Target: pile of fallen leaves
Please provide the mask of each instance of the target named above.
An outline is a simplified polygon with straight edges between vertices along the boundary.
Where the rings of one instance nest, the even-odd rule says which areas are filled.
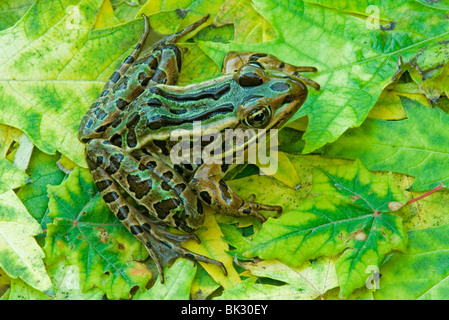
[[[445,189],[449,181],[449,102],[448,98],[449,6],[440,1],[370,1],[370,6],[358,1],[223,0],[219,1],[191,0],[120,1],[98,0],[0,0],[0,294],[5,299],[117,299],[334,299],[448,299],[449,253],[449,193]],[[96,189],[84,159],[84,147],[77,139],[77,130],[84,114],[118,64],[127,56],[143,31],[142,13],[147,14],[156,33],[165,34],[176,32],[208,13],[212,16],[204,26],[180,45],[187,50],[179,85],[202,81],[218,74],[227,51],[253,51],[270,53],[291,64],[318,67],[319,73],[307,75],[322,85],[320,91],[310,90],[307,102],[279,134],[278,171],[273,175],[260,175],[258,166],[248,165],[226,181],[243,198],[255,193],[258,202],[283,206],[282,216],[272,215],[264,225],[250,218],[237,219],[209,211],[204,224],[197,233],[202,243],[186,242],[184,247],[223,262],[229,272],[227,277],[215,266],[178,259],[165,270],[165,285],[158,281],[153,262],[146,260],[147,252],[111,213]],[[441,190],[417,201],[411,200],[437,189]]]

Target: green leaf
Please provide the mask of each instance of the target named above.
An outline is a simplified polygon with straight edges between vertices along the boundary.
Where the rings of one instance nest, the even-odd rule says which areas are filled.
[[[46,225],[49,221],[48,214],[48,205],[49,199],[47,193],[47,185],[56,185],[61,183],[66,176],[66,174],[59,169],[56,164],[60,156],[56,155],[54,156],[45,154],[36,149],[33,153],[28,170],[32,183],[29,184],[22,187],[18,190],[17,195],[30,213],[41,225],[43,229],[46,229]]]
[[[19,277],[34,288],[47,294],[53,294],[52,285],[46,271],[42,260],[44,253],[38,245],[33,237],[42,232],[42,230],[39,225],[30,215],[23,204],[17,197],[14,192],[10,190],[0,195],[0,266],[10,277],[15,278]]]
[[[0,159],[0,170],[1,174],[0,185],[0,194],[5,192],[9,190],[17,188],[29,182],[29,178],[24,171],[5,159]]]
[[[363,19],[366,15],[367,3],[332,1],[311,1],[307,3],[300,1],[291,2],[286,0],[255,0],[254,8],[271,24],[278,34],[278,39],[260,44],[233,42],[227,45],[210,42],[200,42],[201,48],[220,66],[227,51],[259,51],[273,54],[285,62],[297,65],[311,65],[317,67],[320,72],[316,75],[308,75],[321,84],[321,91],[310,90],[308,99],[300,111],[294,116],[293,120],[305,115],[310,119],[304,138],[306,142],[304,153],[308,153],[330,142],[335,141],[347,128],[360,126],[386,86],[392,82],[392,78],[398,69],[399,54],[408,59],[414,56],[424,45],[447,39],[447,27],[446,11],[442,11],[425,6],[413,1],[375,1],[369,3],[383,9],[381,14],[391,19],[391,28],[377,26],[378,29],[371,27],[368,19]]]
[[[58,151],[80,165],[85,165],[83,145],[77,139],[78,126],[86,110],[98,95],[103,84],[130,49],[136,42],[142,31],[143,20],[133,21],[122,26],[95,30],[89,30],[96,23],[96,15],[103,2],[98,0],[84,0],[77,2],[66,0],[61,1],[45,0],[35,3],[23,18],[13,27],[0,32],[1,53],[0,60],[2,104],[0,106],[0,122],[20,129],[28,135],[33,143],[43,152],[53,154]],[[115,49],[104,51],[105,47]]]
[[[447,165],[449,158],[449,134],[447,129],[449,125],[449,115],[437,108],[428,108],[408,98],[402,98],[402,102],[406,111],[408,119],[399,121],[389,121],[368,119],[361,127],[350,130],[337,141],[324,148],[324,154],[328,156],[354,159],[359,158],[370,170],[398,172],[416,177],[409,189],[417,191],[429,190],[437,186],[441,183],[445,186],[449,186],[449,173]]]
[[[144,291],[139,291],[133,296],[133,300],[187,300],[190,296],[190,289],[196,273],[197,268],[191,261],[184,259],[177,259],[170,268],[166,267],[164,271],[165,279],[164,284],[160,283],[160,281],[156,282],[151,289]]]
[[[309,299],[322,298],[326,291],[338,286],[337,277],[335,269],[335,264],[333,261],[326,259],[318,259],[299,268],[294,268],[276,260],[262,260],[258,262],[246,262],[241,264],[241,266],[249,271],[253,275],[260,277],[273,279],[284,282],[294,287],[303,289],[302,295],[302,299]]]
[[[449,223],[436,228],[421,230],[417,230],[409,232],[409,244],[407,253],[396,254],[381,268],[380,289],[375,292],[374,299],[388,300],[399,299],[403,300],[414,299],[437,300],[445,300],[449,299],[449,249]]]
[[[288,285],[278,286],[265,284],[253,283],[251,279],[247,279],[234,286],[228,288],[224,290],[222,295],[218,297],[214,298],[214,300],[293,300],[300,299],[303,295],[303,289],[295,287]]]
[[[309,198],[295,209],[282,215],[279,219],[269,219],[256,235],[251,247],[246,256],[251,257],[258,256],[263,259],[276,258],[293,266],[300,265],[308,260],[337,254],[343,252],[336,265],[341,297],[348,296],[354,289],[363,285],[367,277],[365,271],[369,265],[379,266],[386,254],[393,250],[405,250],[407,238],[402,226],[402,219],[390,213],[389,205],[396,202],[404,203],[405,199],[389,176],[374,176],[363,167],[359,161],[351,166],[335,166],[314,170],[312,194],[320,194]]]
[[[93,288],[85,293],[81,292],[79,281],[79,270],[74,266],[65,266],[63,262],[49,268],[49,273],[51,276],[55,292],[54,296],[50,297],[42,293],[31,287],[19,279],[15,279],[11,281],[11,287],[8,298],[10,300],[101,300],[104,294],[99,288]]]
[[[421,90],[425,93],[428,99],[436,103],[439,99],[442,93],[449,94],[449,42],[446,40],[425,47],[417,53],[417,54],[414,58],[410,60],[409,66],[405,66],[405,69],[409,71],[411,77],[419,86]]]
[[[190,295],[192,300],[206,300],[210,294],[220,287],[220,286],[207,272],[201,265],[198,265],[196,274],[191,287],[191,291]]]
[[[0,30],[8,28],[14,25],[26,12],[30,8],[34,1],[35,0],[13,0],[15,1],[7,0],[0,0]]]
[[[250,43],[263,42],[272,40],[276,38],[276,33],[268,21],[267,21],[254,9],[249,0],[227,0],[220,9],[219,13],[214,20],[213,25],[219,27],[230,23],[234,23],[234,40],[236,41]]]
[[[79,270],[82,291],[89,290],[95,286],[103,290],[110,299],[129,298],[130,290],[133,286],[144,286],[150,277],[150,271],[137,260],[142,260],[147,254],[138,241],[125,228],[122,224],[109,210],[96,189],[89,171],[76,167],[64,182],[57,186],[48,186],[50,199],[49,206],[50,212],[49,216],[54,219],[54,223],[48,225],[48,230],[44,249],[46,253],[48,263],[53,264],[65,258],[69,265],[75,265]]]
[[[12,163],[15,159],[15,154],[17,150],[16,143],[20,142],[23,134],[21,131],[8,126],[0,125],[0,171],[1,175],[0,182],[0,194],[9,190],[17,188],[29,182],[30,179],[23,169]]]

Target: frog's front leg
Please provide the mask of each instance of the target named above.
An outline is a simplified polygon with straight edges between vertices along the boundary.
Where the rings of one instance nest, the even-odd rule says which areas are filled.
[[[231,51],[225,57],[222,70],[222,74],[226,74],[234,72],[238,70],[243,66],[252,63],[257,64],[265,68],[278,71],[285,74],[294,76],[300,79],[315,89],[320,91],[320,85],[316,82],[299,74],[302,72],[317,72],[316,67],[304,66],[295,66],[284,62],[272,55],[264,53],[252,52],[239,52]]]
[[[260,212],[260,210],[275,211],[279,214],[282,212],[282,207],[262,204],[253,202],[255,196],[253,195],[245,201],[234,192],[226,183],[222,178],[227,169],[227,165],[223,164],[204,164],[198,168],[190,183],[192,188],[206,204],[224,214],[237,217],[246,216],[253,216],[265,223],[266,219]]]
[[[218,266],[226,273],[224,265],[220,262],[192,252],[182,247],[181,243],[187,239],[198,239],[194,234],[175,234],[166,230],[166,225],[171,225],[170,220],[164,221],[167,217],[182,216],[185,210],[194,210],[196,206],[184,202],[184,197],[180,194],[186,190],[172,189],[165,179],[153,171],[157,159],[151,159],[147,156],[139,161],[123,150],[105,140],[93,139],[86,146],[86,158],[94,180],[103,198],[111,210],[129,231],[145,246],[156,265],[163,283],[163,268],[168,261],[174,258],[181,257],[214,264]],[[142,206],[142,210],[139,210],[122,195],[120,188],[126,191],[138,204]],[[182,225],[178,226],[174,220],[174,226],[184,230]],[[142,211],[143,210],[155,218],[151,218]]]

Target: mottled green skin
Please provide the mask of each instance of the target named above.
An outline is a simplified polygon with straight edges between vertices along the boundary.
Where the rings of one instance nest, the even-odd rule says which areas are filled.
[[[202,83],[184,87],[174,86],[181,68],[182,50],[175,44],[179,38],[193,30],[206,21],[207,16],[178,33],[167,37],[154,45],[153,49],[137,60],[149,29],[148,21],[145,16],[146,29],[135,49],[111,77],[99,97],[87,112],[80,126],[79,139],[86,143],[86,159],[95,182],[104,200],[129,231],[145,245],[156,264],[163,282],[162,270],[166,262],[172,258],[183,257],[216,264],[226,271],[222,263],[191,252],[180,245],[187,238],[198,239],[192,232],[204,222],[203,203],[226,214],[236,216],[254,216],[265,221],[259,210],[281,211],[280,207],[260,204],[249,200],[245,201],[233,192],[221,178],[230,166],[217,164],[173,164],[170,159],[170,151],[176,142],[170,141],[170,133],[177,128],[192,131],[194,121],[200,121],[202,130],[238,128],[261,128],[268,129],[281,127],[299,108],[307,98],[307,88],[296,72],[303,71],[314,71],[313,67],[296,67],[283,63],[271,55],[252,53],[230,53],[224,63],[223,76]],[[164,226],[174,227],[188,233],[183,235],[168,232]],[[122,195],[122,189],[132,198],[132,204]]]

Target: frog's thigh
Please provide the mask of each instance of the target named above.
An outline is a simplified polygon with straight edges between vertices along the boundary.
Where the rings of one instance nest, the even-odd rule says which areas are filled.
[[[171,233],[164,228],[160,223],[150,219],[139,211],[131,204],[127,201],[120,191],[118,180],[124,180],[116,176],[123,164],[125,158],[132,160],[131,156],[104,140],[92,140],[86,146],[87,161],[92,175],[101,195],[109,207],[117,217],[124,225],[147,249],[151,257],[157,265],[158,271],[161,276],[161,280],[163,283],[163,268],[168,261],[174,258],[181,257],[205,262],[215,264],[221,268],[226,275],[226,269],[222,263],[194,253],[182,247],[181,243],[187,239],[197,239],[192,235],[183,235]],[[144,186],[141,190],[147,189]]]
[[[185,199],[180,198],[176,191],[167,184],[162,175],[160,176],[138,161],[125,151],[105,140],[96,139],[90,142],[86,147],[86,151],[89,167],[102,168],[128,194],[140,205],[146,208],[152,216],[168,225],[178,228],[185,219],[185,214],[184,209]],[[91,170],[95,181],[96,170]]]

